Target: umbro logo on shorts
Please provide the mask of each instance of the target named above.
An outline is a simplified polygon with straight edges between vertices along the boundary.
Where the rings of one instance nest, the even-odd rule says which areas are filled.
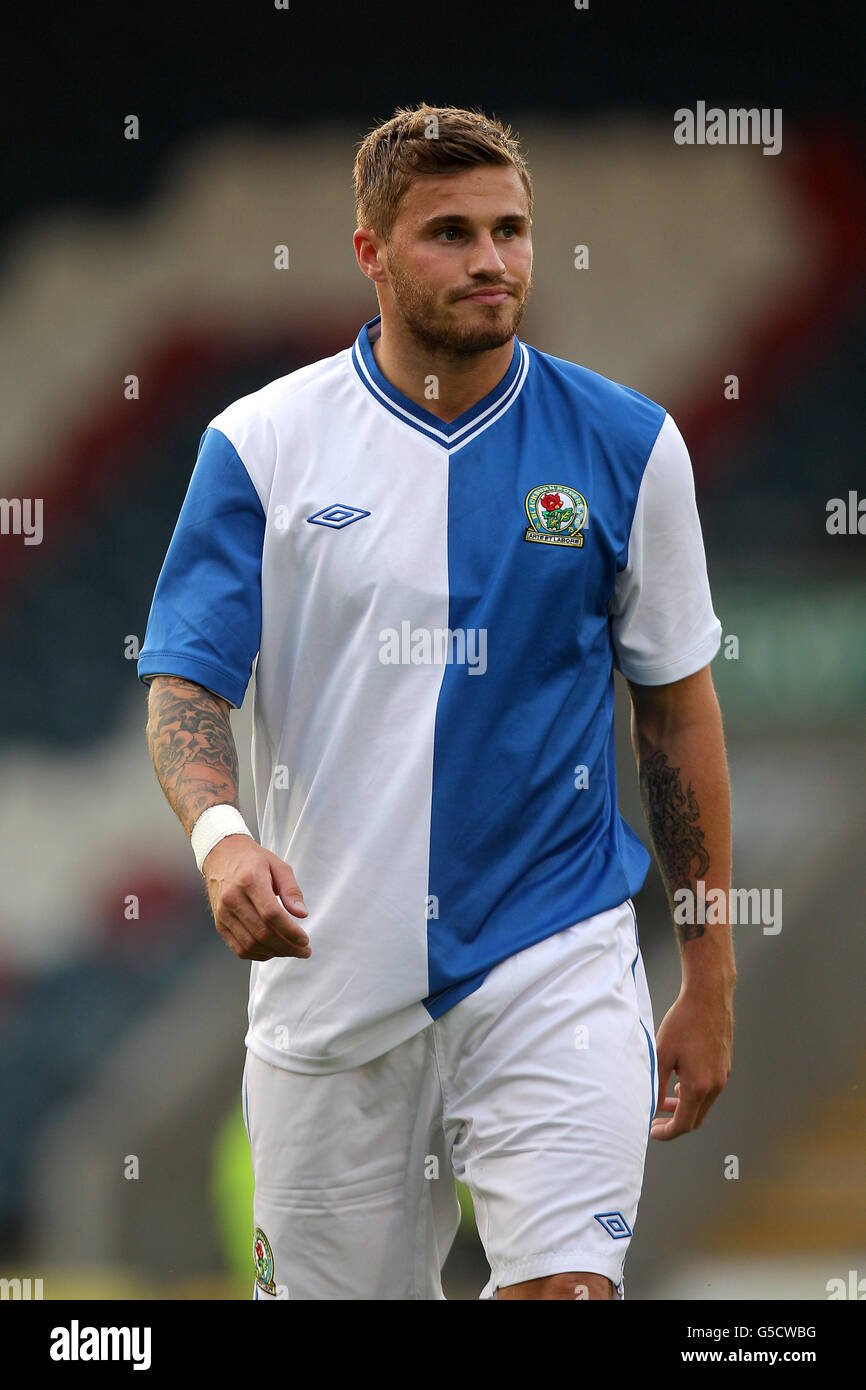
[[[318,524],[335,529],[341,529],[357,520],[370,515],[369,511],[343,504],[332,504],[307,518],[308,523]]]
[[[611,1238],[618,1239],[629,1237],[633,1234],[631,1229],[622,1214],[618,1212],[609,1212],[601,1214],[595,1214],[594,1218],[599,1222]]]

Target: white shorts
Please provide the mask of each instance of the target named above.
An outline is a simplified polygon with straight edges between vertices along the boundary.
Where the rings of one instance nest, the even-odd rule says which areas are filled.
[[[406,1042],[362,1067],[330,1074],[302,1074],[275,1067],[248,1051],[243,1080],[244,1111],[255,1177],[254,1297],[302,1300],[442,1300],[441,1270],[460,1223],[454,1177],[468,1186],[492,1276],[479,1297],[494,1299],[497,1288],[565,1271],[605,1275],[623,1296],[623,1266],[635,1223],[658,1084],[652,1013],[631,901],[542,940],[494,967],[480,988]]]

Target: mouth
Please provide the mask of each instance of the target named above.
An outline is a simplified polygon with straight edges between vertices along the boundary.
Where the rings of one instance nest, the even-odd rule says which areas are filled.
[[[482,304],[497,305],[503,303],[506,299],[510,297],[510,292],[506,290],[497,290],[490,289],[486,290],[481,290],[462,297],[464,299]]]

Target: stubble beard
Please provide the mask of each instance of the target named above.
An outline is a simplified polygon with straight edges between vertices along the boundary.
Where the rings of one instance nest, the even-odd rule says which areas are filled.
[[[395,306],[406,329],[420,348],[447,358],[460,358],[502,346],[512,339],[524,315],[531,286],[531,278],[525,285],[522,300],[513,296],[500,306],[480,306],[475,322],[458,323],[457,316],[461,311],[438,303],[434,292],[425,290],[424,286],[400,268],[389,255],[388,272]]]

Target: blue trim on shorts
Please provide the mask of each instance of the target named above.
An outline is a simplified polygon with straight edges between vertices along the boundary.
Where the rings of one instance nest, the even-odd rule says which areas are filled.
[[[654,1116],[655,1106],[655,1058],[654,1049],[650,1035],[643,1021],[641,1019],[641,1025],[646,1036],[650,1054],[651,1070],[651,1107],[650,1120],[648,1128],[648,1139],[651,1132],[652,1120]]]
[[[634,928],[636,948],[636,953],[631,966],[632,973],[634,979],[636,966],[639,955],[639,946],[636,916],[635,910],[631,899],[627,899],[627,905],[630,909],[632,914]]]
[[[641,1018],[640,1022],[647,1040],[651,1067],[651,1096],[650,1119],[648,1129],[648,1141],[651,1133],[651,1126],[655,1111],[655,1052],[652,1040],[646,1026]],[[631,968],[634,980],[636,980],[635,971],[638,958],[640,954],[635,910],[631,898],[627,900],[632,913],[635,934],[636,952]]]

